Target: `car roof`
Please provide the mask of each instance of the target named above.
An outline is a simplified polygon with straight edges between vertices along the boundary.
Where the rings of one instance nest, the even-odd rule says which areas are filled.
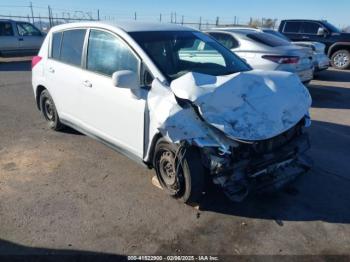
[[[102,27],[106,26],[111,27],[111,26],[122,30],[126,32],[137,32],[160,31],[195,31],[195,29],[175,24],[159,23],[155,23],[133,22],[120,22],[100,21],[93,21],[89,22],[79,22],[64,24],[54,27],[61,30],[82,26],[91,27],[97,26],[98,27]]]
[[[284,19],[286,20],[281,20],[281,22],[291,21],[291,22],[295,21],[293,22],[304,22],[302,21],[309,22],[325,22],[325,20],[321,20],[305,19]]]
[[[215,27],[217,28],[212,28],[208,31],[213,30],[227,31],[240,30],[250,30],[259,31],[261,30],[253,27]]]
[[[221,28],[217,29],[213,29],[205,31],[207,32],[221,32],[234,33],[240,35],[247,35],[253,33],[264,33],[260,30],[255,28]]]
[[[8,19],[0,19],[0,22],[8,22],[23,23],[28,23],[33,24],[30,22],[18,20]]]

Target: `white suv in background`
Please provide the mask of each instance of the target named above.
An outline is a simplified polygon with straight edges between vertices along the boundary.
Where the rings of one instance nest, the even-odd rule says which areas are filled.
[[[309,147],[307,134],[303,130],[310,122],[308,114],[311,98],[306,88],[294,74],[283,72],[255,71],[233,53],[207,35],[193,29],[174,25],[128,23],[120,25],[91,22],[67,24],[55,27],[49,32],[37,56],[32,59],[32,82],[37,106],[52,129],[58,130],[67,125],[98,140],[155,170],[159,181],[165,192],[188,203],[198,201],[204,191],[208,178],[221,187],[231,200],[240,201],[250,192],[284,185],[307,170],[304,153]],[[195,48],[204,45],[204,51]]]

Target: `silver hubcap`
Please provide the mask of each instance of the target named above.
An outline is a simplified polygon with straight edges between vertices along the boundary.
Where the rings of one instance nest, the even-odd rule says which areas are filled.
[[[342,52],[338,53],[333,59],[334,63],[337,67],[343,67],[348,64],[349,60],[349,58],[347,54],[348,53]]]

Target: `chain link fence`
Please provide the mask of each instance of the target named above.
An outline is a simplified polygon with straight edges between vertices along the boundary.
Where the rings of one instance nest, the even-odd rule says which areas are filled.
[[[101,12],[99,9],[92,12],[69,10],[64,9],[40,6],[33,6],[31,2],[28,6],[24,6],[0,5],[0,19],[8,19],[31,22],[42,31],[47,32],[52,27],[56,25],[80,21],[98,21],[102,20],[114,22],[131,21],[149,22],[172,23],[192,27],[201,30],[209,29],[213,27],[246,26],[252,21],[252,18],[246,19],[239,19],[239,17],[233,16],[232,18],[224,17],[217,17],[209,19],[204,17],[198,16],[199,17],[179,15],[175,12],[155,14],[142,14],[135,12],[117,12],[105,11]]]

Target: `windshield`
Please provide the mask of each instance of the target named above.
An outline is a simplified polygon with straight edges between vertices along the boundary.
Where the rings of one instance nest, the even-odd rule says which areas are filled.
[[[257,32],[259,33],[253,33],[247,34],[247,37],[258,42],[271,47],[286,46],[291,45],[291,43],[290,42],[283,39],[282,38],[271,34],[263,33]]]
[[[17,23],[17,27],[19,35],[24,36],[40,36],[42,35],[40,31],[32,25],[28,23]]]
[[[325,21],[325,22],[322,23],[332,32],[337,33],[341,33],[341,30],[339,29],[335,26],[330,23]]]
[[[193,31],[156,31],[152,32],[134,32],[129,33],[144,50],[165,76],[171,81],[189,72],[195,72],[217,76],[222,75],[226,75],[242,71],[252,70],[251,68],[238,57],[215,40],[204,33]]]

